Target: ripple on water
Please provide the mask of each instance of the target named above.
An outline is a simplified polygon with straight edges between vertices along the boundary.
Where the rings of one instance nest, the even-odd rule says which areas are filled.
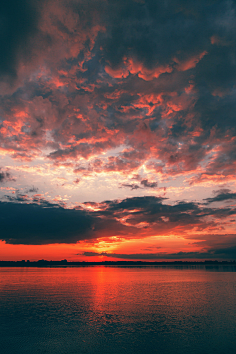
[[[208,354],[234,354],[236,342],[236,300],[236,272],[207,271],[202,269],[140,268],[90,267],[82,268],[35,269],[31,268],[0,268],[0,315],[1,335],[0,340],[1,354],[32,354],[51,353],[75,354],[86,353],[93,354],[140,353],[181,354],[185,353]]]

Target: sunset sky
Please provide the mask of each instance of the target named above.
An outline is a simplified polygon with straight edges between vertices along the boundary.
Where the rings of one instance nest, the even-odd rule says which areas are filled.
[[[77,261],[130,260],[175,260],[236,259],[236,0],[54,0],[7,0],[0,4],[0,192],[0,260],[40,259]]]

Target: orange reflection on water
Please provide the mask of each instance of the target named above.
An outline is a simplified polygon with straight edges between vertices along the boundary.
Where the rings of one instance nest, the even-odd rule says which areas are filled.
[[[93,314],[101,317],[103,313],[111,315],[121,316],[123,320],[127,320],[127,313],[135,317],[146,315],[155,308],[157,312],[168,311],[174,308],[182,309],[181,311],[190,311],[193,306],[197,307],[201,304],[207,303],[209,299],[209,287],[215,280],[219,278],[219,273],[192,269],[155,268],[151,267],[144,268],[120,268],[100,266],[98,267],[68,268],[43,268],[37,269],[31,268],[15,269],[8,268],[8,272],[5,272],[5,284],[8,288],[12,287],[20,292],[28,291],[34,293],[34,296],[46,298],[49,293],[52,298],[61,295],[69,296],[70,302],[76,304],[85,298],[89,301],[89,307]],[[223,280],[227,274],[220,274],[220,278]],[[1,278],[1,286],[4,286],[4,277]],[[9,285],[9,275],[11,280]]]
[[[208,329],[214,325],[217,335],[222,336],[220,331],[223,325],[225,333],[233,332],[231,324],[235,321],[235,295],[236,273],[227,273],[215,271],[208,272],[204,268],[196,269],[161,267],[114,267],[96,266],[98,267],[62,268],[0,268],[0,298],[5,300],[10,308],[12,299],[27,311],[31,309],[27,317],[35,323],[44,323],[55,326],[61,325],[66,331],[70,330],[73,335],[81,336],[90,343],[94,340],[95,346],[97,336],[112,338],[113,333],[123,338],[130,333],[140,333],[146,342],[145,332],[155,341],[159,340],[157,336],[161,333],[163,338],[173,332],[176,336],[173,340],[183,333],[194,342],[197,331],[201,331],[201,336],[209,337]],[[125,345],[129,345],[130,341],[125,339]],[[77,337],[71,337],[72,343]],[[139,340],[135,335],[132,340]],[[219,321],[221,328],[216,326]],[[226,304],[228,311],[224,312]],[[163,347],[165,347],[165,340],[163,340]]]

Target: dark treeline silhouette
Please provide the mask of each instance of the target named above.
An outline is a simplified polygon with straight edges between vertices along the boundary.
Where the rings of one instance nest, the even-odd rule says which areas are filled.
[[[65,259],[60,261],[50,261],[42,259],[43,260],[33,261],[26,260],[16,261],[0,261],[0,267],[64,267],[68,267],[72,266],[75,267],[98,266],[203,266],[214,266],[231,265],[236,266],[236,261],[219,261],[215,260],[195,261],[160,261],[156,262],[138,261],[113,261],[91,262],[69,262]]]

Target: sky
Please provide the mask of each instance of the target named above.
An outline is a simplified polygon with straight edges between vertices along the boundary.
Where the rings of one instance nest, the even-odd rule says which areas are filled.
[[[9,0],[0,4],[0,248],[0,260],[40,259],[78,261],[133,260],[236,260],[236,34],[236,0],[229,0],[54,0]]]

